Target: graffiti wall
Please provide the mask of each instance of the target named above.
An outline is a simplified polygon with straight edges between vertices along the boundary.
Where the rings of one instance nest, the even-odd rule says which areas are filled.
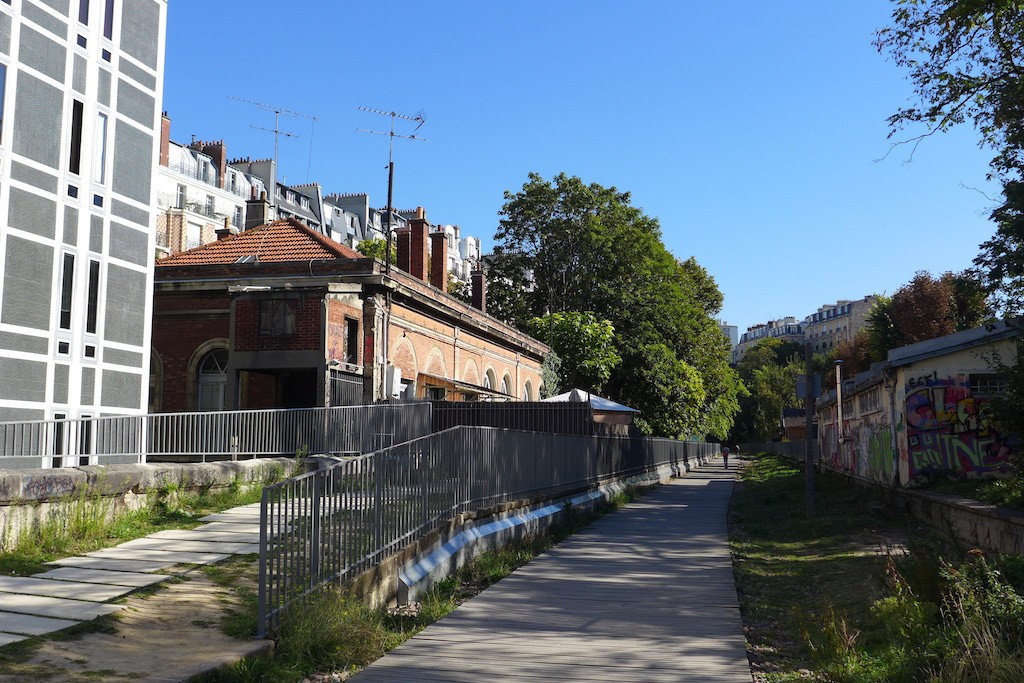
[[[908,471],[911,478],[939,472],[952,472],[968,474],[998,471],[1006,468],[1011,452],[1008,442],[991,420],[986,398],[973,396],[966,375],[940,377],[937,371],[922,377],[912,377],[906,382],[905,415]]]
[[[820,427],[820,452],[825,466],[836,471],[847,472],[863,477],[883,482],[890,482],[893,477],[894,460],[892,442],[892,430],[883,413],[848,420],[844,419],[843,430],[843,442],[840,446],[836,437],[834,420],[831,424],[826,423]]]

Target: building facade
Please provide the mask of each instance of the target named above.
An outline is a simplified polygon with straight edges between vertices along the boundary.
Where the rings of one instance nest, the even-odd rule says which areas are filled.
[[[793,317],[788,317],[759,324],[750,327],[741,335],[737,344],[731,351],[731,362],[735,364],[739,362],[747,350],[763,340],[775,338],[785,341],[790,341],[802,343],[805,338],[802,324]]]
[[[383,265],[323,236],[293,219],[284,219],[228,236],[200,248],[161,260],[156,267],[154,338],[153,411],[286,408],[355,404],[400,398],[463,400],[537,400],[540,394],[541,364],[549,348],[487,314],[481,281],[473,307],[444,293],[445,260],[428,272],[425,254],[429,237],[425,221],[414,221],[411,227],[415,263],[385,272]]]
[[[149,376],[156,185],[154,178],[159,148],[167,0],[25,0],[0,3],[0,255],[0,420],[24,420],[144,412],[147,401],[145,383]]]
[[[835,391],[817,403],[819,453],[830,468],[878,481],[904,484],[934,476],[976,476],[1009,471],[1017,441],[1004,434],[991,415],[988,402],[1006,388],[991,364],[995,356],[1007,365],[1015,362],[1017,330],[1000,322],[888,351],[888,361],[844,384],[840,417]]]
[[[817,312],[805,319],[803,326],[806,340],[812,344],[812,348],[815,353],[831,353],[839,343],[852,340],[857,333],[868,326],[868,315],[878,296],[870,295],[856,301],[844,300],[820,307]]]

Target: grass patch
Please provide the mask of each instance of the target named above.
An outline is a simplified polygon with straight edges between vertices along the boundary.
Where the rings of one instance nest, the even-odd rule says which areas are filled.
[[[301,609],[294,609],[281,627],[273,653],[245,659],[196,679],[200,683],[251,683],[302,679],[315,671],[354,672],[382,656],[432,623],[447,615],[460,604],[511,573],[562,540],[576,533],[601,516],[636,499],[642,492],[631,487],[589,515],[568,507],[561,522],[544,534],[529,538],[481,555],[451,576],[437,583],[419,603],[388,610],[373,610],[339,590],[325,590],[311,596]],[[245,574],[255,569],[254,565],[231,561],[203,569],[215,580],[242,593],[242,606],[232,620],[251,636],[256,630],[256,595],[245,595]]]
[[[138,510],[115,510],[111,501],[96,494],[83,492],[55,501],[51,512],[44,521],[21,534],[13,546],[0,554],[0,575],[26,576],[45,571],[49,562],[65,557],[84,554],[168,529],[188,529],[201,525],[200,518],[208,514],[260,501],[261,485],[244,486],[236,480],[228,487],[185,492],[176,486],[167,486],[152,496],[150,504]]]
[[[983,502],[1024,512],[1024,476],[1018,475],[1013,475],[1008,477],[995,479],[991,478],[937,478],[922,488],[969,498]]]
[[[730,507],[731,544],[744,624],[754,669],[773,682],[807,680],[859,683],[864,682],[971,681],[1006,682],[1024,680],[1024,597],[1024,559],[1017,557],[986,558],[979,550],[966,555],[939,534],[916,525],[910,518],[889,512],[882,490],[867,489],[830,474],[816,476],[816,516],[809,520],[804,513],[804,475],[798,464],[775,455],[759,454],[749,461]]]

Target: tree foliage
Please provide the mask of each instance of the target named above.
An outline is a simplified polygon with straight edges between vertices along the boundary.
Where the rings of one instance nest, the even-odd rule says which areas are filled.
[[[600,393],[614,369],[622,360],[614,345],[614,329],[610,321],[598,319],[593,312],[565,312],[532,318],[527,325],[527,330],[533,337],[547,342],[560,358],[559,385],[568,389],[578,388]]]
[[[597,319],[609,321],[614,331],[613,346],[622,360],[612,371],[603,388],[610,397],[642,410],[642,424],[655,435],[678,437],[710,434],[724,438],[738,408],[737,397],[741,387],[735,374],[728,366],[728,343],[714,319],[723,300],[713,278],[693,258],[679,262],[662,244],[659,222],[632,205],[628,193],[560,173],[550,181],[532,173],[520,192],[506,192],[489,279],[488,306],[491,313],[529,331],[530,319],[556,313],[593,312]]]
[[[799,408],[803,406],[796,396],[796,376],[803,372],[803,363],[800,356],[801,346],[794,342],[785,342],[773,337],[759,342],[748,350],[737,365],[737,370],[748,392],[740,400],[741,410],[730,440],[741,442],[771,440],[779,436],[782,420],[782,413],[785,408]]]
[[[387,251],[387,240],[380,238],[373,238],[359,242],[355,249],[368,258],[373,258],[384,263],[384,256]],[[389,258],[391,265],[397,264],[397,248],[394,242],[392,242]]]
[[[997,227],[996,235],[982,244],[974,262],[995,307],[1009,315],[1024,309],[1024,188],[1021,184],[1024,165],[1024,4],[1020,0],[895,0],[891,25],[876,32],[877,49],[890,55],[897,64],[906,69],[914,88],[914,102],[890,116],[891,136],[923,127],[923,131],[901,141],[916,145],[923,138],[966,122],[979,132],[981,145],[993,150],[990,175],[1002,182],[1003,202],[990,214]]]
[[[884,360],[888,350],[979,326],[990,314],[987,298],[982,284],[969,272],[957,273],[947,272],[936,278],[926,271],[919,271],[912,280],[896,291],[891,298],[881,297],[876,301],[868,315],[869,326],[868,343],[872,360]]]

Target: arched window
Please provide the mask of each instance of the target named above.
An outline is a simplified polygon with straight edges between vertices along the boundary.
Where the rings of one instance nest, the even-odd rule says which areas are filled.
[[[219,411],[224,409],[227,377],[226,370],[228,362],[228,351],[224,349],[215,349],[204,355],[198,366],[196,410],[201,411]]]
[[[501,388],[500,390],[502,394],[508,395],[512,395],[513,393],[511,386],[511,381],[509,376],[505,375],[502,380]]]
[[[485,374],[483,384],[484,388],[489,389],[494,389],[496,384],[496,380],[494,372],[492,369],[488,369]]]
[[[527,402],[535,400],[533,398],[532,384],[528,379],[524,386],[522,400]]]

